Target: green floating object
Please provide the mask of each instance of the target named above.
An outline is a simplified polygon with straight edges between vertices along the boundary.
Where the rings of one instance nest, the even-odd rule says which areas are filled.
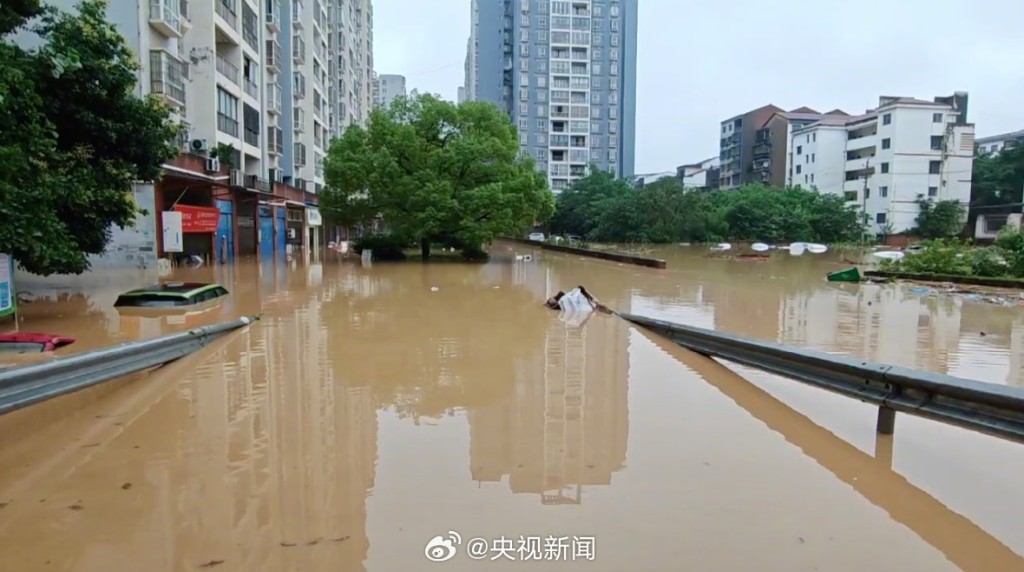
[[[832,272],[827,274],[827,280],[830,282],[861,282],[861,275],[859,270],[856,266],[851,268]]]

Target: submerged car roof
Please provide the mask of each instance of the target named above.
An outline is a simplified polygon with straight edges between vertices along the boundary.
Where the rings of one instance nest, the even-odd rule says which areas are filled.
[[[133,290],[121,294],[121,296],[142,296],[146,295],[153,296],[188,297],[202,291],[214,288],[221,287],[217,284],[198,283],[184,282],[170,282]]]

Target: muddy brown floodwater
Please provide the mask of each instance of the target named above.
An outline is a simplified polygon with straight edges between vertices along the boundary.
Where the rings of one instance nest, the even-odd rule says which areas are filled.
[[[262,314],[262,321],[162,370],[0,417],[0,568],[7,570],[253,570],[369,571],[568,569],[604,571],[703,571],[1024,570],[1024,446],[901,415],[894,438],[875,438],[873,407],[773,376],[696,356],[611,316],[595,315],[578,327],[540,304],[547,294],[582,283],[614,309],[1001,384],[1024,386],[1024,308],[940,295],[903,285],[835,285],[824,282],[825,272],[844,267],[839,255],[774,256],[768,263],[710,259],[700,249],[666,248],[651,254],[668,259],[669,270],[652,270],[544,252],[516,263],[529,247],[500,245],[495,259],[486,265],[277,261],[178,272],[177,279],[219,281],[231,290],[228,300],[200,314],[153,318],[122,316],[110,306],[117,293],[156,280],[137,273],[114,273],[58,291],[23,282],[37,299],[24,305],[22,329],[65,333],[81,339],[65,351],[80,351],[250,314]],[[457,553],[445,563],[431,563],[424,554],[428,541],[451,532]],[[482,544],[491,551],[479,562],[467,554]]]

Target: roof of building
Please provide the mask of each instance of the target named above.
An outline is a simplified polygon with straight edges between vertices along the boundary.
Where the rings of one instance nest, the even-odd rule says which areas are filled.
[[[1009,140],[1014,140],[1024,138],[1024,130],[1017,131],[979,138],[976,139],[976,143],[983,144]]]

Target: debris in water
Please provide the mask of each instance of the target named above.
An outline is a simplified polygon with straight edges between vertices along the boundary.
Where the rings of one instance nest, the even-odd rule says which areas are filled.
[[[349,539],[351,537],[347,536],[343,536],[337,538],[329,539],[333,542],[341,542]]]
[[[433,292],[435,292],[439,291],[439,288],[435,286],[433,288],[432,286],[430,290]]]
[[[67,508],[74,511],[79,511],[84,509],[84,506],[80,504],[76,503],[76,504],[71,505]]]
[[[211,560],[207,562],[202,564],[201,563],[199,567],[204,568],[208,568],[217,566],[224,563],[226,561],[222,560]]]
[[[128,490],[132,488],[132,484],[130,482],[126,482],[120,487],[124,490]]]
[[[281,541],[280,546],[285,547],[294,547],[298,545],[296,543],[282,542]]]

